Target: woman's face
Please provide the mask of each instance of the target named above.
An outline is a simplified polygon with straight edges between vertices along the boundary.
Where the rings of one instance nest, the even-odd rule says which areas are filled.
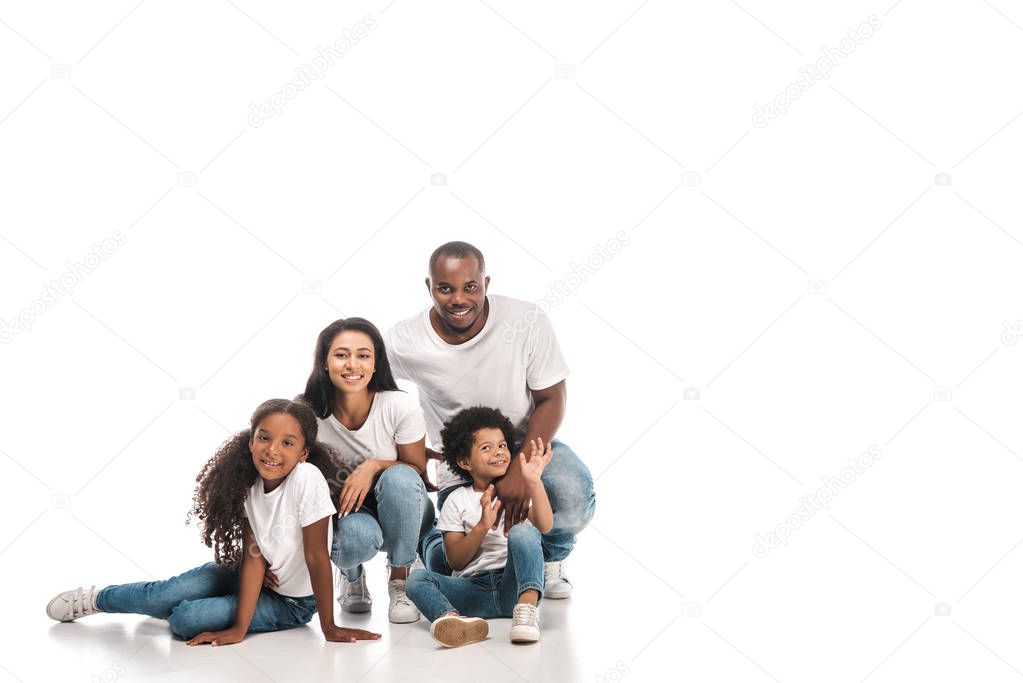
[[[346,393],[356,393],[366,391],[371,378],[375,370],[375,354],[372,340],[365,332],[346,330],[337,334],[331,343],[326,362],[327,369],[331,382],[335,388]]]
[[[267,491],[271,490],[281,483],[299,462],[306,461],[308,454],[300,424],[295,417],[287,413],[274,413],[266,417],[257,424],[250,438],[249,448],[252,454],[253,463],[263,481]]]

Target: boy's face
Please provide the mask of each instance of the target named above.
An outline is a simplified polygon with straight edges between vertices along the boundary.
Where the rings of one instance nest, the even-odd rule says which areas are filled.
[[[474,435],[473,445],[468,459],[461,460],[459,464],[464,469],[472,474],[485,479],[491,479],[502,476],[506,473],[510,462],[510,457],[509,447],[501,430],[494,428],[484,428],[477,431]]]

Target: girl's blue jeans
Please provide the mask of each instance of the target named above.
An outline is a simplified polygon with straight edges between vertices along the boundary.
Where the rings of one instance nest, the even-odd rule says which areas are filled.
[[[544,562],[541,535],[534,526],[519,523],[511,529],[508,536],[508,555],[506,568],[482,572],[469,577],[453,577],[422,569],[413,572],[406,585],[406,594],[431,622],[446,612],[455,611],[464,616],[485,618],[510,617],[521,593],[529,589],[536,589],[542,596],[544,585]]]
[[[167,580],[108,586],[97,595],[97,606],[104,612],[142,614],[167,620],[173,634],[187,640],[203,632],[226,630],[234,624],[237,604],[238,567],[220,565],[210,562]],[[284,596],[262,587],[257,603],[255,612],[247,632],[253,633],[282,630],[303,625],[310,621],[317,610],[314,596],[294,597]]]

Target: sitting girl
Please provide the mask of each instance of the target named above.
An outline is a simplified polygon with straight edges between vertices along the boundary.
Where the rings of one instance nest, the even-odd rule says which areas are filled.
[[[484,640],[488,633],[487,618],[513,617],[510,639],[514,643],[536,642],[539,638],[537,608],[544,586],[544,561],[540,537],[554,525],[550,503],[540,477],[553,455],[550,444],[545,449],[541,440],[528,444],[531,454],[527,463],[525,453],[519,453],[532,501],[527,522],[513,526],[506,537],[501,530],[501,502],[494,499],[492,482],[507,472],[514,426],[501,412],[492,408],[472,407],[461,411],[446,423],[441,433],[444,455],[451,468],[463,468],[471,477],[473,482],[452,492],[443,507],[437,526],[444,534],[445,551],[454,575],[447,576],[426,570],[413,571],[407,586],[407,595],[431,622],[430,633],[440,645],[451,647]]]
[[[336,511],[327,482],[340,466],[335,454],[316,441],[317,421],[308,405],[276,398],[260,405],[251,417],[251,426],[223,444],[198,475],[192,513],[203,522],[202,540],[214,549],[215,560],[165,581],[144,582],[62,592],[47,604],[47,615],[63,623],[100,612],[143,614],[168,620],[172,633],[195,645],[210,643],[215,646],[240,642],[247,633],[281,630],[307,624],[318,610],[322,631],[327,641],[346,642],[381,637],[368,631],[338,627],[333,620],[332,575],[329,558],[331,520]],[[280,580],[276,590],[262,589],[267,563]]]

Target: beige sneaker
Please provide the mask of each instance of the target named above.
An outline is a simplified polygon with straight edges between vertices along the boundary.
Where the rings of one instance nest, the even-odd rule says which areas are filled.
[[[88,591],[80,587],[76,589],[62,592],[51,600],[47,605],[46,612],[51,619],[62,622],[71,622],[78,618],[101,612],[96,603],[96,599],[99,593],[93,585]]]
[[[510,639],[512,643],[530,643],[539,641],[538,613],[538,609],[535,605],[520,603],[515,606],[513,610],[512,621],[512,627],[510,631]]]
[[[431,624],[430,633],[436,642],[446,647],[456,647],[485,640],[489,632],[489,624],[485,619],[465,617],[458,615],[448,614],[440,617]]]

